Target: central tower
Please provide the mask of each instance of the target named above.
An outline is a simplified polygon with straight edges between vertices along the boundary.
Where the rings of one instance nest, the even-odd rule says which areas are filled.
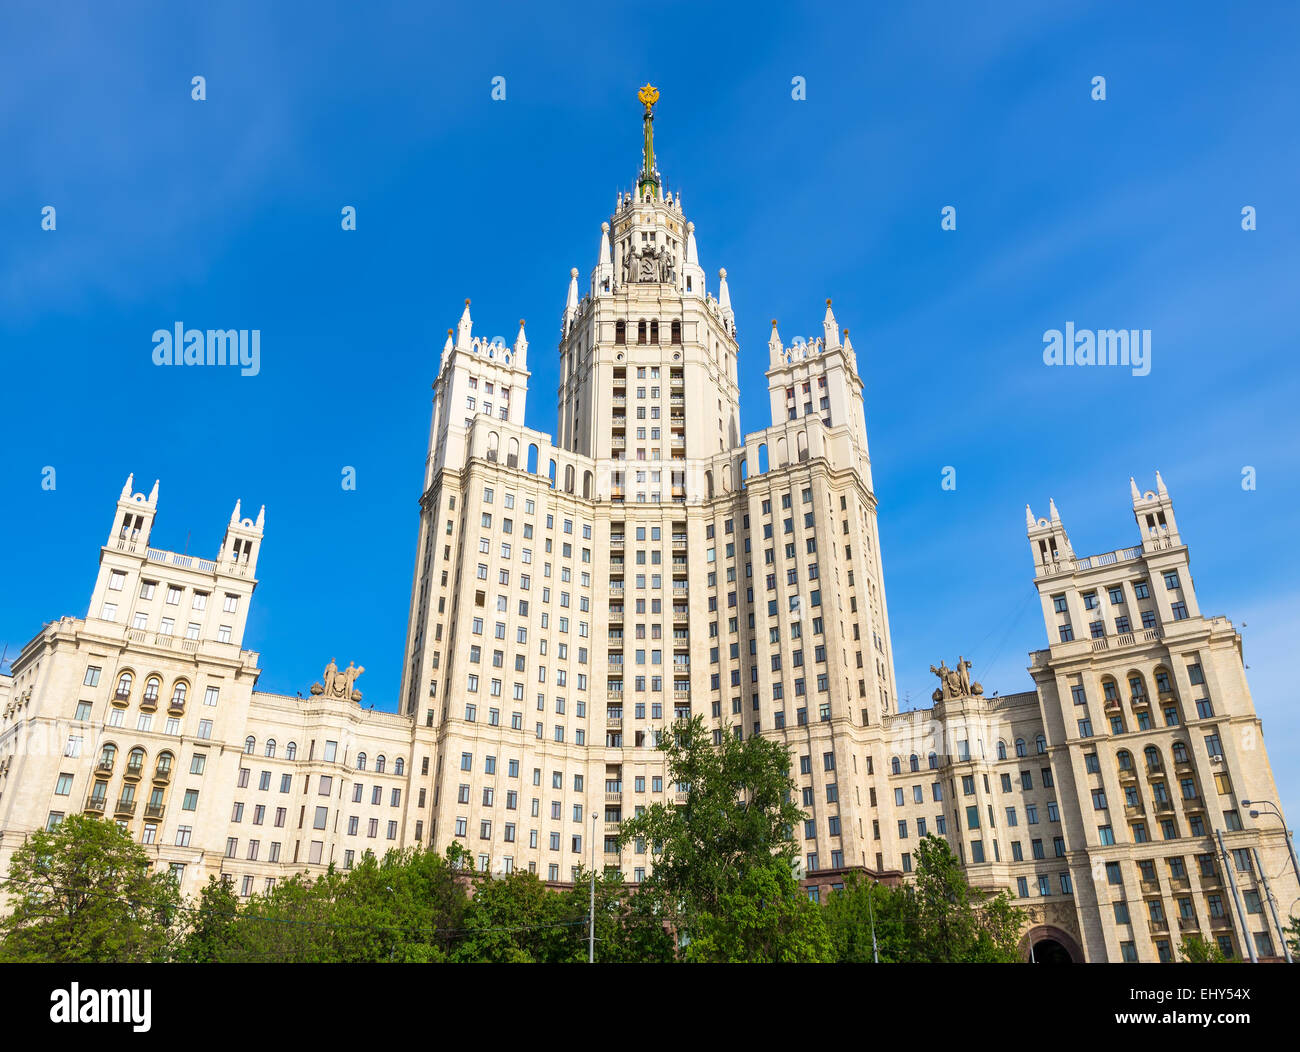
[[[591,857],[591,813],[603,810],[601,861],[639,882],[653,863],[643,843],[618,848],[618,823],[644,806],[683,799],[683,787],[671,786],[656,744],[674,721],[702,715],[714,738],[770,736],[789,748],[806,814],[800,853],[807,873],[881,868],[896,851],[890,824],[879,820],[875,779],[884,717],[895,710],[895,685],[858,357],[827,303],[817,334],[784,345],[773,322],[765,365],[771,425],[746,435],[740,431],[736,326],[724,270],[712,295],[700,265],[694,227],[658,169],[653,130],[658,91],[642,87],[643,154],[640,169],[601,227],[598,255],[585,290],[572,268],[559,334],[558,424],[555,439],[523,422],[530,349],[521,327],[514,345],[474,337],[468,303],[444,347],[434,397],[405,660],[404,704],[435,736],[431,793],[416,806],[435,846],[461,842],[482,868],[526,866],[553,882],[573,880]]]
[[[579,297],[577,268],[573,269],[560,334],[561,377],[558,394],[559,445],[597,461],[594,496],[617,502],[656,502],[696,495],[705,482],[701,462],[740,445],[735,327],[724,270],[716,299],[709,293],[699,262],[693,223],[686,220],[679,195],[666,191],[654,158],[653,123],[658,91],[648,84],[637,95],[644,107],[644,161],[633,192],[619,192],[614,213],[602,224],[598,261],[590,276],[588,295]]]

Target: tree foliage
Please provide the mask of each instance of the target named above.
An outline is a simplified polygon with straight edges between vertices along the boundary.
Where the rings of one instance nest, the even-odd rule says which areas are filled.
[[[790,831],[805,815],[792,801],[794,786],[789,774],[790,758],[786,746],[756,735],[742,741],[725,734],[716,746],[701,716],[679,722],[660,740],[659,749],[665,754],[670,782],[687,787],[683,805],[656,804],[621,825],[619,846],[642,840],[649,846],[654,866],[643,888],[660,906],[664,917],[688,933],[702,915],[722,916],[724,902],[731,902],[757,869],[791,872],[798,848]]]
[[[104,962],[146,962],[168,960],[177,926],[178,889],[169,873],[151,873],[146,851],[113,822],[74,813],[52,830],[36,832],[14,852],[3,887],[10,897],[10,912],[0,922],[0,960],[15,962],[99,963]]]
[[[1198,933],[1193,933],[1183,937],[1178,948],[1180,956],[1185,963],[1227,963],[1234,962],[1239,959],[1229,954],[1225,954],[1216,941],[1207,939]]]
[[[835,961],[832,944],[823,921],[822,909],[807,898],[789,870],[783,870],[777,863],[764,866],[750,866],[736,886],[723,892],[714,911],[700,914],[695,919],[684,955],[687,961],[699,963],[815,963]]]
[[[873,917],[880,962],[999,963],[1020,961],[1018,945],[1025,912],[1015,906],[1007,891],[992,895],[971,887],[946,841],[930,835],[919,841],[914,882],[894,888],[851,877],[842,892],[834,893],[824,912],[827,930],[839,962],[872,962],[871,928]]]

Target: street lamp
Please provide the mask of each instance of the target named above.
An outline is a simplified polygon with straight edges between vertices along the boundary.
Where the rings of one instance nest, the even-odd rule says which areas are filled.
[[[1291,833],[1280,810],[1274,802],[1262,800],[1243,800],[1242,805],[1253,809],[1248,812],[1252,818],[1258,818],[1266,816],[1277,817],[1282,825],[1288,849],[1294,875],[1297,881],[1297,885],[1300,886],[1300,865],[1297,861],[1296,851]],[[1267,807],[1272,809],[1263,813],[1257,809],[1261,807]]]
[[[596,861],[595,850],[597,831],[598,812],[593,810],[592,814],[593,830],[591,841],[591,859],[589,933],[589,963],[594,963],[594,928],[595,906],[595,872]]]
[[[1277,817],[1281,823],[1286,841],[1294,875],[1300,887],[1300,866],[1297,862],[1295,849],[1290,830],[1286,826],[1285,819],[1277,805],[1271,801],[1259,800],[1243,800],[1242,805],[1253,809],[1249,811],[1250,817],[1257,819],[1264,816]],[[1267,882],[1267,874],[1263,872],[1263,864],[1255,850],[1270,907],[1274,915],[1274,922],[1278,926],[1285,957],[1289,964],[1293,959],[1286,933],[1277,917],[1272,894]],[[1259,807],[1266,807],[1271,810],[1260,812]]]

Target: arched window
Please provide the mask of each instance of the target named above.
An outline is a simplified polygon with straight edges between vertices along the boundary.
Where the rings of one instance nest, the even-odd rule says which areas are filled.
[[[1158,749],[1154,746],[1147,746],[1144,750],[1144,756],[1148,771],[1158,771],[1161,767],[1161,759]]]
[[[362,752],[357,754],[356,769],[360,771],[366,770],[367,758],[366,753]]]
[[[1172,747],[1172,752],[1173,758],[1176,764],[1182,764],[1189,762],[1189,755],[1186,745],[1180,741],[1176,741]]]
[[[377,756],[375,763],[375,771],[378,773],[384,773],[386,761],[384,755],[381,754]]]
[[[296,757],[296,743],[291,741],[286,745],[286,758],[293,761]]]
[[[1126,750],[1120,750],[1117,755],[1117,761],[1120,770],[1127,771],[1133,769],[1133,760],[1131,754]]]
[[[999,739],[997,743],[997,759],[1004,760],[1007,758],[1007,748],[1004,740]]]
[[[276,754],[276,740],[272,738],[267,740],[264,751],[264,755],[269,758],[274,758]]]
[[[626,322],[622,320],[618,320],[615,326],[615,345],[626,345]]]
[[[188,686],[185,681],[177,681],[173,689],[173,694],[170,705],[175,708],[183,708],[186,698]]]
[[[647,324],[645,320],[638,321],[638,344],[647,344]]]
[[[1038,754],[1043,754],[1046,752],[1047,744],[1045,736],[1039,733],[1036,738],[1036,750]]]
[[[110,772],[115,762],[116,748],[114,743],[106,743],[102,749],[98,765],[100,769]]]
[[[671,344],[678,345],[682,343],[681,332],[681,322],[675,319],[671,324],[670,336]]]
[[[899,757],[895,756],[891,758],[891,773],[896,774],[901,773],[901,762]]]
[[[173,762],[173,755],[169,752],[163,752],[158,756],[155,777],[164,777],[169,776]]]
[[[929,769],[934,770],[938,768],[938,758],[936,752],[930,752],[928,756],[928,765]]]
[[[142,700],[150,702],[156,703],[159,695],[161,684],[161,680],[155,676],[151,676],[146,682]]]
[[[246,738],[244,752],[250,755],[254,754],[256,746],[255,737],[250,735]]]
[[[138,774],[143,768],[145,756],[145,750],[141,747],[137,746],[131,750],[128,756],[127,774]]]
[[[1017,757],[1023,757],[1027,755],[1026,743],[1023,738],[1017,738],[1015,742],[1015,752]]]
[[[1131,696],[1134,701],[1145,697],[1145,689],[1143,677],[1137,673],[1132,673],[1128,678]]]
[[[401,757],[395,758],[394,769],[395,774],[400,775],[404,774],[404,759]]]
[[[123,672],[119,679],[115,695],[115,699],[128,700],[133,679],[131,672]]]
[[[909,770],[916,773],[919,769],[919,757],[915,754],[911,754],[909,758]]]

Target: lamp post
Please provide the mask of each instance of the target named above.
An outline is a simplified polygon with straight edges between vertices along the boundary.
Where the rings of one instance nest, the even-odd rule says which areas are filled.
[[[590,902],[589,923],[589,963],[594,963],[594,928],[595,906],[595,870],[596,862],[595,849],[597,830],[598,812],[593,810],[592,815],[593,828],[591,852]]]
[[[1282,826],[1294,875],[1297,881],[1297,886],[1300,886],[1300,866],[1297,862],[1296,851],[1291,833],[1286,824],[1285,819],[1277,805],[1271,801],[1257,800],[1243,800],[1241,804],[1252,809],[1248,813],[1254,818],[1269,816],[1278,818]],[[1275,922],[1279,930],[1287,963],[1293,963],[1293,957],[1287,937],[1286,930],[1282,928],[1278,919],[1261,860],[1259,864]],[[1266,807],[1270,810],[1261,812],[1259,807]]]
[[[1281,823],[1286,841],[1294,875],[1297,881],[1297,885],[1300,886],[1300,865],[1297,861],[1296,851],[1290,830],[1286,826],[1285,819],[1276,804],[1270,801],[1256,800],[1243,800],[1242,805],[1253,809],[1249,813],[1252,818],[1258,818],[1266,816],[1277,817]],[[1270,811],[1262,812],[1257,808],[1268,807]]]

